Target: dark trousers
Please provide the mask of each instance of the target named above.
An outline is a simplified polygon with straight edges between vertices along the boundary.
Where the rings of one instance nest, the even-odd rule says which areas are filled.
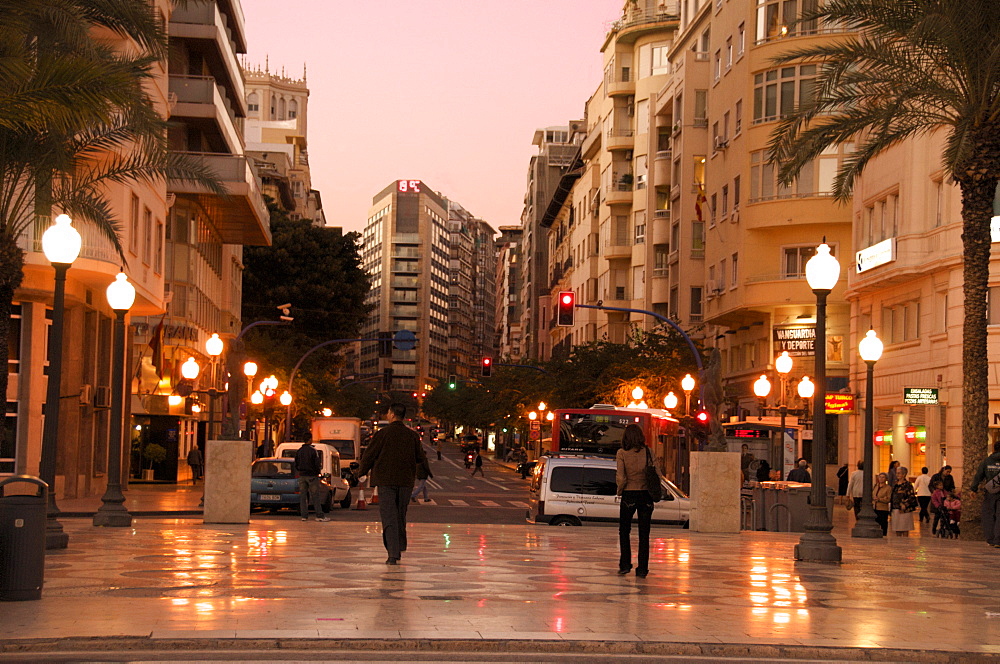
[[[321,491],[321,484],[318,476],[308,476],[300,475],[298,479],[298,486],[300,498],[300,516],[304,518],[308,517],[310,501],[312,504],[317,517],[327,514],[323,509]]]
[[[407,550],[406,527],[406,514],[411,494],[413,490],[413,486],[391,486],[379,485],[378,489],[379,495],[379,507],[383,533],[383,542],[389,558],[400,559],[401,553]]]
[[[876,520],[882,530],[883,536],[887,535],[890,512],[889,510],[875,510]]]
[[[862,502],[862,497],[853,497],[853,511],[856,519],[859,519],[860,513]]]
[[[644,490],[639,491],[624,491],[621,498],[619,522],[619,533],[620,553],[619,570],[627,570],[632,568],[631,557],[631,540],[630,535],[633,516],[638,512],[638,558],[637,573],[648,573],[649,543],[650,527],[654,504],[648,492]]]
[[[929,496],[917,496],[920,509],[919,514],[918,522],[922,522],[925,521],[930,522],[930,515],[928,509],[931,497]]]
[[[986,492],[984,495],[981,517],[981,521],[984,537],[987,542],[992,545],[1000,545],[1000,493],[990,493]]]

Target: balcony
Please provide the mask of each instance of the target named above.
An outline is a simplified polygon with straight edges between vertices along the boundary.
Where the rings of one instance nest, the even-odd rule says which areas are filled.
[[[610,244],[603,247],[602,255],[607,259],[617,259],[626,258],[631,259],[632,255],[632,245],[627,243],[619,243],[617,244]]]
[[[247,158],[241,155],[183,152],[177,152],[212,170],[223,183],[228,195],[220,196],[208,191],[199,184],[189,181],[171,179],[168,183],[168,192],[192,197],[205,209],[224,244],[269,245],[271,241],[270,218],[261,193],[261,185]]]
[[[231,97],[238,110],[237,115],[242,116],[246,115],[244,80],[236,53],[246,53],[246,42],[243,30],[243,19],[238,2],[226,2],[233,10],[228,17],[223,15],[215,2],[190,2],[174,8],[171,14],[168,31],[171,39],[188,39],[214,43],[214,48],[204,49],[210,66],[217,77],[226,74],[225,86],[231,91]]]
[[[623,80],[610,82],[607,86],[607,95],[611,97],[629,95],[635,95],[635,80]]]
[[[610,129],[608,133],[606,149],[611,150],[634,149],[634,131],[630,129]]]
[[[581,158],[588,159],[592,157],[596,154],[602,143],[602,132],[599,126],[595,125],[589,128],[581,148]]]
[[[223,94],[212,77],[192,76],[177,76],[171,75],[169,79],[169,90],[173,104],[171,108],[171,118],[197,118],[213,121],[231,153],[240,153],[243,149],[242,131],[237,128],[236,117],[231,103]]]
[[[679,19],[679,1],[661,2],[656,8],[642,9],[636,5],[625,12],[622,18],[612,23],[606,37],[604,47],[617,35],[617,41],[621,43],[631,43],[643,35],[663,28],[663,23],[677,23]]]
[[[658,152],[653,164],[653,185],[659,187],[669,187],[672,182],[672,167],[673,163],[669,158],[659,158],[660,152]],[[669,155],[673,153],[668,152],[665,154]]]
[[[605,188],[605,202],[610,205],[621,204],[631,205],[633,201],[633,184],[618,183],[620,184],[610,185]]]

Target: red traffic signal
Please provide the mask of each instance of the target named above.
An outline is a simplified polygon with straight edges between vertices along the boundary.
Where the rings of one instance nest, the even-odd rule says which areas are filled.
[[[557,312],[557,326],[574,326],[575,302],[575,293],[572,291],[562,291],[558,293]]]
[[[703,411],[698,411],[695,417],[699,424],[704,425],[708,423],[709,419],[709,415],[706,411],[702,410]]]
[[[488,357],[483,357],[481,365],[481,375],[484,377],[490,377],[492,372],[492,358]]]

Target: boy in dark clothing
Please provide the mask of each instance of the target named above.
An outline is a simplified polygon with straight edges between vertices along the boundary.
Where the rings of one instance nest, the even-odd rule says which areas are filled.
[[[298,474],[298,487],[300,498],[300,516],[303,521],[308,521],[309,505],[311,500],[318,521],[328,521],[321,494],[321,485],[319,477],[322,473],[322,466],[319,452],[312,444],[311,440],[306,440],[295,453],[295,467]]]
[[[478,472],[485,478],[483,467],[483,462],[482,458],[478,449],[475,451],[474,468],[471,476],[475,476],[476,472]]]

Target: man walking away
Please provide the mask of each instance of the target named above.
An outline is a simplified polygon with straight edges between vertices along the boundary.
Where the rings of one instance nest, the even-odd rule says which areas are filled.
[[[416,469],[416,475],[417,483],[410,497],[412,502],[418,502],[417,497],[423,491],[424,502],[431,502],[428,497],[427,484],[428,478],[434,478],[429,465],[429,461],[425,458],[423,463],[418,463]]]
[[[396,565],[407,547],[406,534],[406,513],[410,496],[413,491],[417,465],[427,463],[419,435],[403,423],[407,408],[401,404],[392,404],[386,415],[389,424],[378,431],[373,437],[361,460],[358,473],[362,478],[371,472],[370,486],[378,486],[380,515],[383,533],[383,542],[388,554],[386,565]]]
[[[790,471],[787,478],[787,481],[792,482],[804,483],[811,484],[811,476],[808,470],[808,463],[805,458],[799,458],[797,467]]]
[[[322,472],[322,466],[319,452],[312,444],[311,439],[307,439],[295,453],[295,467],[298,474],[298,487],[300,498],[300,516],[303,521],[308,521],[309,505],[311,500],[318,521],[329,521],[325,511],[322,498],[320,494],[321,486],[319,478]]]
[[[931,499],[930,478],[928,467],[921,467],[921,474],[914,480],[914,485],[920,509],[918,522],[926,521],[930,524],[930,514],[928,508]]]
[[[474,467],[471,476],[475,476],[476,472],[479,472],[482,477],[485,478],[483,467],[483,459],[477,447],[475,452]]]
[[[983,499],[981,519],[984,538],[988,544],[996,548],[1000,548],[1000,440],[994,444],[994,452],[980,464],[970,486],[971,491],[977,492],[980,487],[984,488],[986,492]]]
[[[850,476],[847,488],[847,497],[853,501],[853,509],[856,520],[858,520],[862,503],[864,484],[864,462],[860,460],[857,464],[857,469]]]
[[[200,448],[195,444],[189,452],[187,456],[187,462],[191,469],[192,473],[192,481],[195,482],[200,479],[201,479],[203,470],[203,457]]]

